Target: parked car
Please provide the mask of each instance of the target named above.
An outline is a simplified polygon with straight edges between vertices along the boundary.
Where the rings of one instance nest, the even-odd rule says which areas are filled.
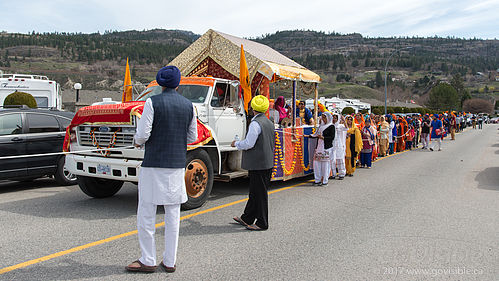
[[[0,108],[0,157],[11,156],[17,156],[58,152],[62,152],[62,147],[65,135],[65,129],[70,123],[75,113],[56,110],[42,109],[31,109],[24,107],[22,108]],[[53,176],[58,183],[64,185],[69,185],[76,184],[76,177],[70,173],[65,167],[65,159],[64,155],[54,155],[50,156],[44,156],[4,159],[0,159],[0,180],[17,180],[26,181],[45,176]]]

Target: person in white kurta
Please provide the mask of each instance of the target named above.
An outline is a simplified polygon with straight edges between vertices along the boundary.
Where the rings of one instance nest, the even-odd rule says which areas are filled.
[[[335,178],[337,174],[340,180],[344,179],[346,172],[345,160],[346,148],[346,136],[348,129],[345,125],[345,120],[343,116],[341,116],[341,122],[339,119],[338,114],[333,114],[333,123],[335,126],[336,131],[335,138],[333,142],[334,158],[331,158],[331,163],[332,177]]]
[[[386,115],[386,118],[390,117],[389,128],[388,136],[389,146],[389,153],[386,154],[393,154],[394,152],[394,145],[395,145],[394,141],[393,130],[395,127],[395,123],[391,117],[392,116]]]
[[[331,142],[335,142],[329,138],[325,134],[329,127],[333,125],[332,122],[332,117],[330,112],[324,112],[320,119],[320,124],[315,133],[309,136],[305,135],[303,137],[308,137],[317,138],[317,145],[315,149],[314,156],[313,166],[314,170],[314,183],[318,185],[327,185],[328,183],[329,175],[331,170],[330,166],[331,156],[333,148]],[[329,145],[332,147],[326,148],[325,143],[326,139],[331,141]],[[335,131],[333,126],[332,131],[332,138],[334,139]]]
[[[156,253],[154,236],[157,205],[163,205],[165,212],[165,250],[163,254],[163,263],[166,267],[175,268],[176,256],[178,241],[180,218],[180,205],[187,201],[187,197],[184,178],[185,174],[185,168],[178,169],[145,167],[141,167],[139,171],[139,199],[137,217],[138,237],[142,255],[139,261],[146,266],[156,266]],[[151,99],[149,97],[145,103],[143,112],[138,124],[136,134],[134,138],[136,146],[141,146],[145,144],[149,138],[153,128],[154,110]],[[193,109],[193,117],[187,133],[187,143],[193,143],[197,138],[197,120]]]

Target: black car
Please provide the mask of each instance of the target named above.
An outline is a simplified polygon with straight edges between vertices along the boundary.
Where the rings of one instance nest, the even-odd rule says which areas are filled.
[[[0,108],[0,181],[5,179],[26,181],[45,176],[53,176],[59,184],[67,185],[76,184],[76,177],[69,173],[64,167],[65,159],[64,155],[59,155],[2,159],[1,158],[7,156],[16,156],[49,153],[61,152],[65,136],[65,129],[70,123],[75,113],[62,111],[46,109],[12,108]]]

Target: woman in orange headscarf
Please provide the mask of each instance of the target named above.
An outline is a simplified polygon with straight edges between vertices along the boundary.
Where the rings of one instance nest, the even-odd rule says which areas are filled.
[[[361,130],[363,129],[365,125],[365,121],[363,115],[359,112],[355,114],[354,124]]]
[[[363,147],[361,133],[359,128],[355,124],[352,116],[348,115],[346,118],[347,135],[345,144],[346,148],[345,160],[346,168],[346,175],[351,177],[355,171],[356,167],[356,161],[358,156]]]

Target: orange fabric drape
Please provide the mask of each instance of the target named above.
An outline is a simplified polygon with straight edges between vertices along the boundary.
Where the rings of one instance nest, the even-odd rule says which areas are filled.
[[[244,107],[246,111],[247,112],[248,112],[248,108],[249,102],[250,101],[252,97],[251,90],[251,84],[247,64],[243,47],[242,43],[241,45],[240,60],[240,68],[239,79],[244,95]]]
[[[123,88],[122,98],[122,102],[127,102],[132,100],[133,87],[132,86],[130,71],[128,59],[128,57],[127,56],[126,68],[125,72],[125,76]]]

